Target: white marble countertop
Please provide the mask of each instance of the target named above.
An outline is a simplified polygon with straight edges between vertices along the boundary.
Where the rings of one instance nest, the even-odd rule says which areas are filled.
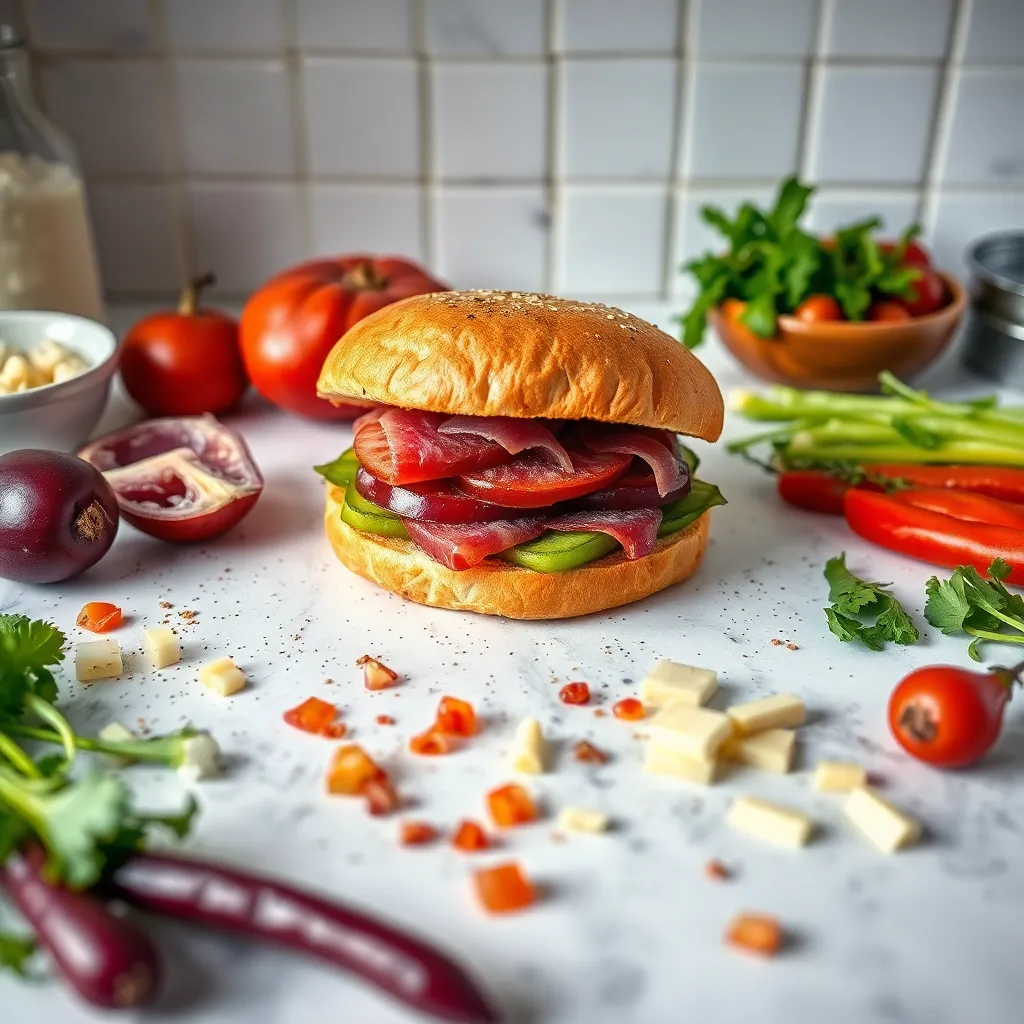
[[[131,618],[119,637],[129,653],[129,675],[85,689],[62,679],[62,706],[85,732],[115,719],[165,732],[188,721],[213,731],[231,756],[228,773],[198,790],[204,809],[190,848],[324,890],[433,937],[471,966],[512,1020],[542,1024],[667,1024],[675,1021],[984,1024],[1019,1022],[1024,976],[1019,964],[1024,875],[1024,711],[1011,705],[1003,741],[980,768],[957,773],[934,772],[902,756],[887,733],[884,711],[891,686],[910,667],[937,661],[967,662],[964,643],[929,633],[921,647],[878,654],[840,645],[824,628],[822,564],[844,548],[854,571],[895,582],[896,593],[919,616],[928,569],[861,543],[838,521],[786,509],[757,469],[702,444],[703,474],[721,485],[731,504],[715,511],[708,558],[694,580],[633,606],[579,620],[525,624],[423,608],[371,586],[336,563],[321,532],[322,485],[310,468],[348,445],[349,428],[299,422],[251,400],[231,422],[245,433],[268,482],[260,504],[236,532],[209,547],[170,548],[124,526],[109,556],[81,579],[33,589],[0,581],[0,609],[53,618],[79,640],[73,621],[84,600],[115,600]],[[627,724],[558,703],[558,683],[585,678],[605,705],[636,691],[638,679],[660,656],[713,667],[722,673],[717,705],[782,689],[802,694],[810,709],[796,773],[782,778],[742,770],[710,789],[642,774],[639,745]],[[245,942],[162,922],[154,927],[170,965],[171,983],[159,1008],[120,1019],[208,1024],[295,1024],[322,1019],[391,1024],[420,1019],[345,976]],[[325,796],[321,782],[332,744],[286,728],[281,713],[312,694],[340,702],[355,738],[392,769],[416,816],[447,827],[465,815],[483,818],[483,793],[512,777],[504,757],[515,722],[530,713],[560,742],[555,771],[528,783],[548,808],[547,821],[503,835],[501,849],[470,859],[441,844],[414,851],[397,847],[396,820],[367,817],[360,802]],[[867,845],[842,820],[839,799],[812,791],[807,770],[821,756],[859,760],[883,781],[885,791],[927,823],[927,842],[890,859]],[[731,798],[746,791],[801,807],[822,824],[817,841],[801,852],[774,848],[731,831],[723,819]],[[467,880],[471,866],[515,857],[544,889],[544,901],[521,916],[489,919],[475,906]],[[469,698],[486,717],[484,733],[454,756],[427,761],[407,754],[404,741],[429,723],[440,694]],[[83,1024],[105,1019],[73,1002],[57,984],[23,984],[1,977],[0,1019],[15,1024]],[[797,937],[791,952],[771,962],[757,962],[725,949],[720,936],[732,914],[747,909],[776,913]],[[199,614],[184,630],[184,663],[159,675],[142,670],[137,653],[141,625],[161,617],[160,600]],[[213,653],[234,655],[252,683],[231,701],[212,698],[195,681],[197,663]],[[604,808],[616,822],[613,833],[551,841],[553,816],[569,802]],[[170,773],[132,768],[141,803],[158,807],[179,803],[182,783]],[[353,661],[370,651],[404,674],[399,688],[379,693],[365,692]],[[614,763],[596,769],[572,762],[568,743],[584,736],[613,753]],[[724,389],[747,381],[710,346],[706,355]],[[710,856],[737,868],[734,882],[712,884],[701,873]],[[374,724],[382,711],[398,720],[392,729]],[[796,651],[771,644],[773,636],[795,642]],[[116,401],[109,421],[126,414]]]

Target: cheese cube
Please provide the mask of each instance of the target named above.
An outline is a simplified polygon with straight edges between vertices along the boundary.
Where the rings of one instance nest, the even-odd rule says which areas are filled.
[[[713,760],[721,744],[732,735],[733,727],[729,717],[719,711],[678,703],[663,706],[649,722],[650,738],[660,746],[681,753],[698,760]]]
[[[869,840],[883,852],[891,854],[897,850],[915,844],[920,837],[921,829],[920,823],[906,815],[869,787],[861,786],[852,790],[844,805],[844,814]]]
[[[75,645],[75,655],[76,675],[79,682],[90,682],[121,677],[123,670],[121,651],[117,640],[109,638],[99,640],[80,642]]]
[[[533,718],[524,718],[517,728],[512,751],[512,767],[514,771],[530,774],[541,774],[546,770],[545,761],[546,745],[539,721]]]
[[[652,740],[645,745],[644,767],[647,772],[653,774],[668,775],[703,785],[710,785],[715,781],[718,773],[717,761],[694,758],[662,746]]]
[[[571,806],[563,809],[558,818],[558,826],[565,831],[572,831],[592,833],[598,833],[606,831],[609,826],[609,817],[603,812],[592,809]]]
[[[806,717],[805,706],[801,699],[792,694],[779,694],[727,708],[727,713],[734,725],[737,733],[747,735],[777,727],[795,727],[803,724]]]
[[[215,661],[202,666],[199,670],[199,680],[205,687],[222,696],[230,696],[244,688],[245,684],[245,676],[230,657],[223,657]]]
[[[784,774],[791,770],[794,755],[796,734],[791,729],[770,729],[750,736],[735,736],[726,741],[722,748],[722,756],[730,760],[737,761],[760,770]]]
[[[145,654],[154,669],[161,669],[177,663],[180,659],[181,653],[179,641],[171,629],[164,626],[143,629],[143,646]]]
[[[829,761],[818,762],[813,782],[815,788],[820,791],[829,792],[847,792],[867,784],[867,773],[863,766],[855,763],[849,763]]]
[[[800,812],[749,796],[743,796],[734,801],[728,816],[729,823],[739,830],[764,840],[795,848],[805,846],[813,830],[813,822],[808,816]]]
[[[683,665],[669,660],[663,660],[658,662],[641,683],[641,699],[644,704],[660,707],[677,701],[695,706],[704,705],[717,688],[717,673],[713,670]]]
[[[121,742],[130,741],[136,739],[135,734],[120,722],[114,721],[105,726],[98,734],[98,739],[108,742]]]

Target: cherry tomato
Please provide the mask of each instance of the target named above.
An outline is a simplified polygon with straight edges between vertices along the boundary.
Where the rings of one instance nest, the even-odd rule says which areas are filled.
[[[900,300],[912,317],[922,316],[933,312],[941,308],[946,302],[946,287],[941,277],[934,271],[930,269],[923,269],[921,277],[910,285],[915,295],[912,299]]]
[[[737,321],[746,309],[746,302],[736,298],[728,298],[723,301],[721,308],[724,315],[728,320]]]
[[[903,266],[913,266],[926,269],[931,267],[930,257],[925,249],[916,242],[909,242],[906,248],[902,262]],[[879,244],[881,249],[886,255],[896,247],[894,242],[884,242]]]
[[[162,311],[144,318],[129,330],[124,340],[120,370],[126,390],[151,417],[189,416],[220,412],[236,404],[248,386],[240,350],[237,322],[225,313],[198,306],[201,290],[216,283],[213,274],[207,274],[194,279],[184,291],[176,311]]]
[[[816,294],[810,296],[798,305],[793,314],[796,318],[809,323],[844,320],[845,318],[839,304],[832,296],[821,294]]]
[[[935,766],[949,768],[966,766],[978,760],[994,745],[1000,733],[1005,707],[1010,698],[1012,685],[1019,680],[1024,667],[1024,663],[1011,669],[995,668],[983,673],[954,666],[930,666],[913,671],[898,684],[890,697],[888,716],[891,731],[902,747],[913,756]]]
[[[909,321],[912,317],[906,306],[902,302],[895,300],[880,300],[873,303],[868,311],[867,320],[877,322],[890,322]]]

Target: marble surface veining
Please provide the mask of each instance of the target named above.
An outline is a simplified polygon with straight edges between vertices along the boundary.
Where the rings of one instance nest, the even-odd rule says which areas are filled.
[[[715,511],[708,558],[694,580],[635,605],[575,621],[520,623],[418,607],[352,576],[333,559],[321,529],[322,485],[309,468],[348,446],[349,428],[296,421],[251,398],[231,422],[245,434],[267,480],[266,492],[246,522],[222,541],[194,548],[167,547],[124,526],[109,557],[80,579],[43,589],[0,582],[0,609],[55,619],[77,641],[74,617],[85,600],[117,601],[130,619],[118,636],[129,655],[126,676],[83,688],[62,674],[62,705],[82,731],[97,730],[112,719],[162,732],[190,722],[213,731],[229,754],[227,774],[197,790],[204,809],[189,849],[321,889],[431,936],[470,965],[512,1020],[540,1024],[672,1024],[681,1020],[855,1024],[1010,1024],[1021,1019],[1024,871],[1024,711],[1011,704],[1004,737],[983,766],[959,773],[935,773],[901,755],[886,731],[884,712],[891,685],[913,666],[939,661],[968,664],[963,642],[927,631],[922,646],[878,654],[839,644],[824,628],[822,564],[845,548],[853,571],[888,581],[919,620],[929,568],[888,555],[848,534],[841,522],[788,509],[776,499],[770,478],[721,449],[699,444],[705,477],[720,484],[731,504]],[[717,668],[722,682],[714,706],[783,689],[799,693],[810,708],[795,774],[781,777],[739,769],[711,789],[643,775],[635,726],[558,702],[559,684],[584,678],[603,707],[635,691],[643,673],[661,656]],[[159,1007],[120,1020],[198,1024],[297,1024],[326,1020],[394,1024],[420,1019],[343,975],[274,951],[171,923],[153,922],[171,977]],[[545,821],[503,835],[497,850],[470,858],[442,844],[410,851],[396,845],[396,818],[369,818],[360,802],[325,796],[321,780],[333,744],[286,728],[281,712],[312,694],[338,702],[353,735],[392,771],[415,816],[449,828],[462,817],[484,818],[483,792],[513,777],[505,760],[514,725],[525,714],[537,715],[556,742],[553,771],[526,783],[546,807]],[[928,837],[920,847],[890,858],[867,846],[841,818],[841,798],[812,791],[807,770],[822,756],[863,762],[892,798],[925,821]],[[732,797],[748,792],[805,809],[821,824],[816,840],[802,852],[771,847],[730,830],[723,819]],[[519,859],[545,896],[535,909],[506,919],[487,918],[473,903],[468,880],[471,867],[510,858]],[[481,735],[452,757],[419,760],[405,751],[405,740],[428,724],[440,695],[471,699],[486,721]],[[107,1018],[74,1003],[56,983],[23,984],[0,976],[0,1022],[15,1024],[85,1024]],[[730,916],[746,908],[778,914],[795,936],[789,953],[767,964],[728,951],[720,939]],[[144,670],[140,653],[140,627],[169,615],[184,640],[184,662],[159,674]],[[195,679],[198,662],[232,654],[251,680],[245,692],[226,701],[204,692]],[[616,824],[608,835],[552,839],[554,816],[567,802],[603,808]],[[142,805],[174,806],[183,796],[174,774],[136,767],[129,770]],[[403,673],[400,687],[377,693],[365,691],[353,661],[368,651]],[[586,737],[614,756],[606,767],[575,763],[569,747]],[[749,382],[713,347],[705,355],[725,389]],[[716,885],[701,873],[711,856],[735,868],[735,880]],[[125,416],[124,403],[115,402],[109,423]],[[384,712],[397,720],[390,728],[374,722]],[[730,419],[727,437],[748,429]]]

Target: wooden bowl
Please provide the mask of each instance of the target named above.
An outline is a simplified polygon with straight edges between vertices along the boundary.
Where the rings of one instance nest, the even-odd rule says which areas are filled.
[[[903,380],[923,370],[937,358],[950,341],[963,315],[967,301],[965,289],[954,277],[942,274],[950,299],[947,305],[933,313],[906,321],[890,322],[857,322],[839,321],[808,323],[790,316],[779,316],[777,336],[773,338],[759,338],[738,321],[725,317],[720,308],[713,309],[708,318],[728,350],[750,371],[763,379],[800,388],[856,392],[878,391],[878,373],[888,370]]]

